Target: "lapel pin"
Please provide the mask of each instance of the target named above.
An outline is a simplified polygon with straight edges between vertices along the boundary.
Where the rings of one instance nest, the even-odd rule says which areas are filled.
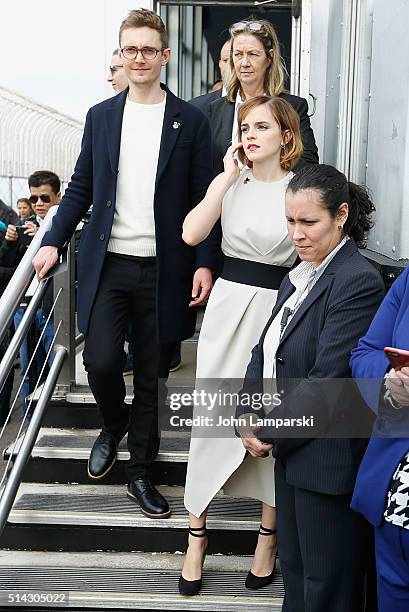
[[[244,185],[246,185],[250,182],[250,178],[246,177],[243,182]]]
[[[172,125],[173,129],[178,129],[180,126],[180,122],[174,121]]]

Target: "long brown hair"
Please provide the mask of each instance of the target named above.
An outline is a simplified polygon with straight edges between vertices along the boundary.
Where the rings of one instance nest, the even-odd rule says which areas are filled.
[[[240,107],[237,115],[239,140],[241,143],[241,126],[244,120],[253,109],[259,106],[266,105],[275,120],[279,125],[283,138],[284,146],[282,146],[280,154],[280,165],[283,170],[289,171],[297,164],[301,157],[303,148],[300,130],[300,122],[298,114],[289,103],[279,97],[258,96],[245,102]],[[242,164],[252,167],[252,163],[247,157],[242,147],[238,152],[238,156]],[[290,132],[292,137],[285,144],[285,136],[286,131]]]
[[[277,95],[285,91],[285,79],[287,72],[284,61],[281,55],[278,38],[273,26],[269,21],[256,19],[252,18],[248,18],[239,23],[248,24],[261,24],[260,30],[254,30],[249,27],[236,31],[233,24],[230,29],[231,40],[230,61],[230,79],[227,88],[227,97],[229,101],[234,102],[241,85],[235,70],[233,60],[233,50],[235,37],[243,33],[249,33],[260,41],[269,60],[264,79],[264,92],[270,96]]]

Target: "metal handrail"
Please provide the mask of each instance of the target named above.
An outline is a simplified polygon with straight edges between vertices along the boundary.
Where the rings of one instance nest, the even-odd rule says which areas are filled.
[[[49,279],[41,281],[35,293],[29,303],[22,319],[14,334],[6,351],[0,363],[0,388],[1,390],[9,374],[25,336],[26,335],[33,320],[37,309],[45,291]]]
[[[24,256],[18,266],[0,299],[0,342],[2,341],[9,327],[15,312],[27,290],[34,276],[35,272],[32,264],[32,260],[39,249],[44,235],[50,228],[52,223],[52,219],[58,208],[57,206],[53,206],[49,210],[47,214],[29,246]]]
[[[58,345],[55,350],[55,356],[48,375],[45,382],[39,399],[27,430],[4,489],[0,499],[0,535],[1,535],[11,510],[21,482],[23,470],[30,455],[41,427],[43,415],[47,405],[51,398],[65,358],[67,354],[67,348]]]
[[[63,370],[66,366],[66,356],[70,357],[69,362],[76,357],[70,354],[74,345],[74,326],[69,327],[68,342],[61,330],[70,323],[74,302],[70,292],[74,277],[72,257],[67,271],[62,273],[54,284],[55,295],[53,307],[47,320],[47,324],[59,300],[60,295],[66,291],[62,301],[67,303],[60,307],[54,337],[39,377],[41,377],[51,351],[55,351],[48,375],[43,385],[34,411],[6,483],[1,491],[0,504],[0,536],[6,523],[21,481],[23,470],[34,446],[42,421],[45,409],[54,392],[58,378],[64,377]],[[28,248],[0,300],[0,342],[4,337],[12,320],[14,313],[20,304],[35,274],[32,260],[39,249],[44,235],[51,227],[52,219],[58,208],[55,206],[50,209]],[[49,279],[40,282],[12,339],[0,363],[0,389],[1,389],[12,367],[15,358],[38,308]],[[33,399],[32,396],[17,437],[20,435]],[[58,287],[63,276],[65,285]],[[15,402],[9,413],[9,417],[14,406]],[[39,384],[38,380],[35,391]]]

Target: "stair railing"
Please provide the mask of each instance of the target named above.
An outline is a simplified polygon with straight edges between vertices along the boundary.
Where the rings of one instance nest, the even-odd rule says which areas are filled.
[[[74,241],[70,242],[67,254],[67,270],[54,276],[54,302],[25,373],[26,378],[35,358],[48,322],[54,315],[54,334],[37,382],[29,400],[2,478],[0,482],[0,536],[4,528],[21,482],[24,468],[30,456],[40,429],[46,407],[52,396],[68,392],[75,383],[75,349],[81,340],[81,336],[75,337],[75,267]],[[32,259],[39,250],[44,233],[50,229],[57,207],[51,207],[23,257],[0,300],[0,342],[5,338],[14,315],[36,273],[32,265]],[[0,390],[2,389],[14,365],[14,361],[32,323],[39,307],[47,285],[52,279],[43,279],[39,284],[27,307],[21,322],[13,336],[0,364]],[[3,426],[0,431],[0,440],[16,406],[24,380],[23,376]],[[22,434],[24,435],[11,471],[10,462]],[[39,385],[47,364],[51,362],[44,384]],[[30,411],[35,396],[37,400],[35,410]],[[24,428],[29,420],[28,426],[24,434]],[[32,413],[30,421],[27,417]]]

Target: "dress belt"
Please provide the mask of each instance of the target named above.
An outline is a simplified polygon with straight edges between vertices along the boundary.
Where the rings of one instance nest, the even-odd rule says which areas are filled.
[[[226,280],[243,284],[255,286],[268,289],[278,290],[282,281],[291,268],[290,267],[278,266],[242,259],[224,256],[224,260],[223,269],[221,274],[221,278]]]

